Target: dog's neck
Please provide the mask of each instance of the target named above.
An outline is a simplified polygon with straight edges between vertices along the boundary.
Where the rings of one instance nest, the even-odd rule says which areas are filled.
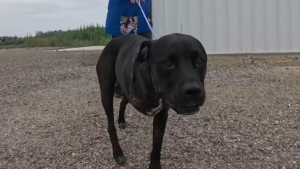
[[[129,99],[132,99],[144,102],[148,102],[148,103],[152,101],[154,102],[158,101],[160,97],[158,92],[153,82],[151,75],[151,70],[150,70],[148,62],[145,62],[141,63],[136,61],[133,66],[132,79],[131,92],[131,98]]]

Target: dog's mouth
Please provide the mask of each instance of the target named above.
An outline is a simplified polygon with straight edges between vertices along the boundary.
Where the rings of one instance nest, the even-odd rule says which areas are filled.
[[[183,115],[192,115],[199,112],[200,111],[200,107],[197,105],[189,105],[191,106],[187,106],[179,108],[173,108],[176,113]]]
[[[178,107],[165,100],[165,103],[173,109],[177,114],[184,115],[192,115],[200,112],[200,107],[203,105],[199,105],[194,103],[188,104],[190,105],[182,106]]]

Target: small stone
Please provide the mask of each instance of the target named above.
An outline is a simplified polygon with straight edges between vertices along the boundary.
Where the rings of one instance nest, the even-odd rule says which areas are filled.
[[[279,121],[275,121],[275,124],[278,125],[279,123]]]
[[[294,145],[298,147],[300,147],[300,141],[297,141]]]

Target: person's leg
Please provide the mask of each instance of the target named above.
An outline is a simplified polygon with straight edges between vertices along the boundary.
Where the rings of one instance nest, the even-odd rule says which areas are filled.
[[[140,35],[151,40],[152,40],[152,33],[149,29],[149,31],[144,32],[140,34],[138,35]]]
[[[120,85],[118,81],[116,79],[115,88],[115,97],[118,98],[122,98],[123,97],[123,93]],[[112,38],[118,37],[116,36],[112,36]]]
[[[115,97],[118,98],[123,98],[123,94],[122,89],[118,81],[116,81],[115,86]]]

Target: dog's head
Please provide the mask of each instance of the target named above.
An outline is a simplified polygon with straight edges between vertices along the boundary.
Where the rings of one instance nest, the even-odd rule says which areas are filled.
[[[186,115],[193,114],[199,111],[200,107],[204,104],[206,95],[205,93],[204,84],[207,66],[207,55],[205,50],[201,43],[195,38],[189,35],[179,34],[171,34],[161,37],[160,39],[152,41],[144,41],[141,45],[137,60],[140,62],[147,62],[150,70],[153,83],[160,94],[164,102],[179,114],[184,114]]]

